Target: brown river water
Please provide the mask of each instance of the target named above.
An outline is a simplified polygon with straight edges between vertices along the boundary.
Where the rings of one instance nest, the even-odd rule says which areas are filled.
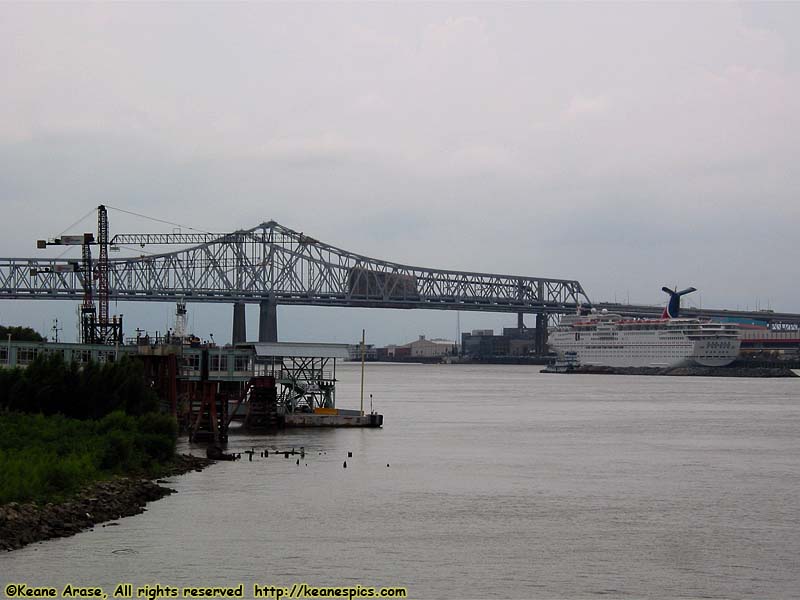
[[[52,540],[0,556],[0,582],[63,587],[66,583],[103,586],[109,595],[118,582],[183,586],[245,584],[245,597],[252,597],[251,584],[281,585],[406,587],[410,598],[800,598],[800,380],[540,374],[538,366],[380,365],[367,366],[366,391],[386,420],[382,430],[295,430],[268,437],[232,435],[230,450],[306,447],[300,466],[282,455],[213,465],[206,470],[170,479],[178,493],[149,505],[146,513],[66,539]],[[339,366],[338,406],[358,409],[360,371],[355,363]],[[203,453],[182,441],[182,449]]]

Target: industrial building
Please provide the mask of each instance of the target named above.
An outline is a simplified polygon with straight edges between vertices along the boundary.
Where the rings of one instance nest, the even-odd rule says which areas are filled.
[[[413,358],[433,358],[447,356],[453,356],[458,354],[458,347],[456,342],[439,338],[427,339],[425,335],[420,335],[418,339],[405,345],[410,349],[410,356]]]
[[[492,329],[476,329],[469,333],[462,333],[461,347],[463,356],[470,359],[477,360],[504,357],[529,357],[535,354],[536,342],[536,329],[504,328],[502,335],[496,335]]]
[[[420,362],[439,361],[445,357],[459,356],[459,346],[455,341],[438,338],[429,339],[424,335],[420,335],[417,340],[401,345],[390,345],[386,347],[376,349],[376,359],[383,361],[401,361]]]

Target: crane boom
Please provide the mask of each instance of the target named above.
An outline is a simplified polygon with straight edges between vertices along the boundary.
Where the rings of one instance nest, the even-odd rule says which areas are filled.
[[[124,234],[116,234],[110,241],[111,245],[143,245],[201,244],[210,243],[216,241],[229,241],[236,240],[238,236],[242,239],[253,239],[253,234],[221,233],[126,233]]]
[[[92,344],[119,344],[123,342],[122,315],[109,317],[109,300],[110,296],[109,275],[110,268],[108,255],[109,241],[109,227],[107,211],[103,204],[97,207],[98,213],[98,232],[97,239],[91,232],[81,235],[65,235],[47,240],[37,240],[37,247],[43,249],[51,245],[82,245],[82,267],[75,263],[64,265],[55,265],[48,270],[31,269],[31,275],[48,272],[68,272],[70,269],[78,274],[83,287],[83,302],[81,306],[80,336],[83,343]],[[91,249],[92,245],[99,245],[99,259],[93,263]],[[97,279],[97,303],[99,307],[99,317],[94,302],[93,283]]]

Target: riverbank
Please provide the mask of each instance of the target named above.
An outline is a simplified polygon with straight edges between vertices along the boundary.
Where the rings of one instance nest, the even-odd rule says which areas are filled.
[[[32,543],[60,537],[67,537],[91,528],[96,525],[113,526],[115,520],[144,512],[146,504],[176,492],[159,484],[167,482],[128,476],[119,476],[112,479],[92,482],[74,496],[60,502],[43,504],[11,502],[0,507],[0,550],[15,550]],[[215,462],[211,460],[187,455],[179,455],[163,468],[163,476],[167,477],[200,470]]]
[[[681,376],[728,377],[765,378],[788,377],[797,377],[798,375],[789,368],[767,367],[681,367],[671,368],[637,367],[582,366],[560,370],[543,369],[541,373],[587,374],[634,375]]]

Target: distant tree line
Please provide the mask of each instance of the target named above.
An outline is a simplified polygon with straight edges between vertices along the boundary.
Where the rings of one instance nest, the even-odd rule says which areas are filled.
[[[53,415],[58,414],[77,419],[98,419],[115,411],[121,411],[128,415],[136,416],[158,411],[159,405],[158,395],[146,384],[142,363],[134,358],[123,356],[119,361],[101,364],[91,362],[87,364],[67,363],[60,354],[41,354],[26,369],[0,369],[0,411],[10,411],[33,414]]]
[[[33,329],[29,327],[13,326],[6,326],[0,325],[0,341],[6,341],[10,333],[13,341],[30,341],[37,342],[46,341],[46,338],[45,338]]]

